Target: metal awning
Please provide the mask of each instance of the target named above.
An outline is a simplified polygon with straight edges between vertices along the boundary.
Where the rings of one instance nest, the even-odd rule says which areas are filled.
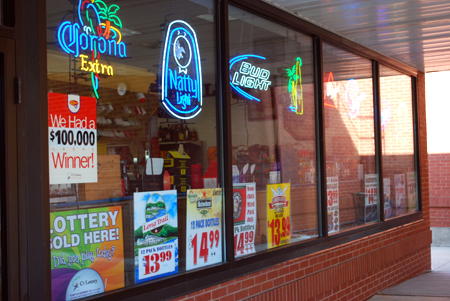
[[[343,0],[339,1],[331,0],[271,0],[266,2],[295,14],[299,17],[310,21],[326,29],[334,32],[347,38],[412,66],[424,72],[432,72],[450,70],[450,0],[407,0],[403,1],[387,0]]]

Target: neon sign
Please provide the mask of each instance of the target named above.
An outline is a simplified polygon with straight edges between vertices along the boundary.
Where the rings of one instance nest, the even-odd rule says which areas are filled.
[[[337,104],[337,96],[339,92],[339,87],[334,81],[333,73],[329,71],[328,76],[325,74],[327,73],[323,74],[327,77],[326,81],[324,77],[324,85],[326,85],[326,95],[324,92],[324,106],[327,107],[337,108],[337,106],[332,103],[325,102],[328,97],[332,102],[336,101]]]
[[[60,24],[57,33],[57,39],[63,51],[75,57],[81,57],[82,63],[81,70],[91,72],[91,79],[95,95],[98,99],[98,88],[99,74],[104,74],[113,75],[112,67],[108,65],[99,64],[98,61],[100,54],[104,54],[121,57],[127,57],[125,43],[121,41],[122,37],[119,28],[122,28],[122,23],[120,19],[116,14],[120,8],[115,3],[109,6],[101,0],[79,0],[78,11],[78,23],[73,23],[66,21]],[[79,53],[83,51],[88,51],[92,53],[91,63],[87,61],[87,56]],[[116,25],[112,27],[111,23]]]
[[[288,90],[290,94],[291,98],[291,103],[289,109],[299,115],[303,115],[303,94],[301,76],[301,70],[302,62],[301,58],[297,57],[295,65],[290,69],[286,69],[288,77],[289,77],[288,82]],[[297,94],[300,93],[300,95]]]
[[[181,20],[177,20],[170,23],[167,29],[162,62],[162,90],[161,101],[166,110],[172,115],[177,118],[184,119],[190,119],[198,115],[202,109],[202,76],[199,51],[197,39],[195,32],[189,24]]]
[[[266,60],[266,58],[261,56],[248,54],[237,56],[230,60],[230,83],[231,87],[236,93],[245,98],[249,100],[259,101],[261,100],[242,90],[241,87],[246,88],[261,90],[267,91],[268,87],[271,85],[271,81],[268,81],[270,74],[269,70],[254,66],[251,63],[243,61],[250,58],[257,59]],[[241,62],[240,66],[232,68],[237,62]]]
[[[360,103],[364,100],[366,99],[366,93],[364,92],[359,93],[359,87],[357,81],[353,79],[351,79],[347,82],[346,89],[345,98],[345,102],[347,105],[350,104],[350,107],[347,112],[350,118],[354,118],[358,116],[360,108]]]

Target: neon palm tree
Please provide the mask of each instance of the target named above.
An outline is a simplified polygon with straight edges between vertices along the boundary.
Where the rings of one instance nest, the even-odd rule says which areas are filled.
[[[102,20],[105,20],[105,30],[103,34],[103,36],[107,39],[109,38],[110,30],[111,32],[111,27],[114,29],[111,25],[111,21],[112,22],[117,26],[122,29],[122,23],[120,19],[116,14],[117,12],[120,8],[117,4],[113,4],[108,7],[108,6],[104,1],[100,0],[95,0],[95,4],[96,4],[99,10],[99,15]]]

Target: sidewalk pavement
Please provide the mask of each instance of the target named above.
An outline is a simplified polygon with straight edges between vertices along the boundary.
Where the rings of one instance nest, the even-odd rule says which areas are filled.
[[[450,247],[431,247],[432,271],[418,276],[403,282],[393,287],[386,289],[369,299],[369,301],[446,301],[450,301]]]

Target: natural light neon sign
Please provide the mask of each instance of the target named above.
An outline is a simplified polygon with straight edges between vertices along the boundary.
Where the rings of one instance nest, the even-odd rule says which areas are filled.
[[[288,90],[290,94],[291,98],[291,103],[289,109],[299,115],[303,115],[303,95],[301,75],[301,70],[302,62],[301,58],[297,57],[295,65],[290,69],[286,69],[288,77],[289,77],[288,82]]]
[[[108,65],[99,64],[98,61],[100,54],[104,54],[121,57],[127,57],[125,43],[121,41],[122,36],[118,28],[122,28],[122,23],[120,19],[116,14],[120,8],[115,3],[109,6],[101,0],[79,0],[78,11],[78,23],[72,23],[68,21],[61,23],[58,29],[57,36],[58,41],[63,51],[75,57],[81,57],[82,61],[82,70],[91,72],[91,77],[92,83],[96,97],[98,98],[98,86],[99,74],[104,74],[113,75],[112,67]],[[87,62],[87,56],[79,53],[82,51],[87,51],[92,52],[92,62]],[[112,21],[117,27],[111,25]]]
[[[270,74],[269,70],[254,66],[251,63],[243,61],[249,59],[259,59],[266,60],[266,58],[261,56],[248,54],[237,56],[230,60],[230,83],[231,87],[236,93],[245,98],[249,100],[259,101],[261,100],[240,89],[242,88],[247,88],[267,91],[268,87],[271,85],[271,81],[268,81]],[[233,67],[237,62],[241,62],[241,64],[233,69]]]
[[[197,39],[195,32],[189,24],[181,20],[177,20],[170,23],[167,29],[162,62],[162,90],[161,101],[166,110],[172,115],[177,118],[184,119],[190,119],[198,115],[202,109],[202,76],[199,51]]]

